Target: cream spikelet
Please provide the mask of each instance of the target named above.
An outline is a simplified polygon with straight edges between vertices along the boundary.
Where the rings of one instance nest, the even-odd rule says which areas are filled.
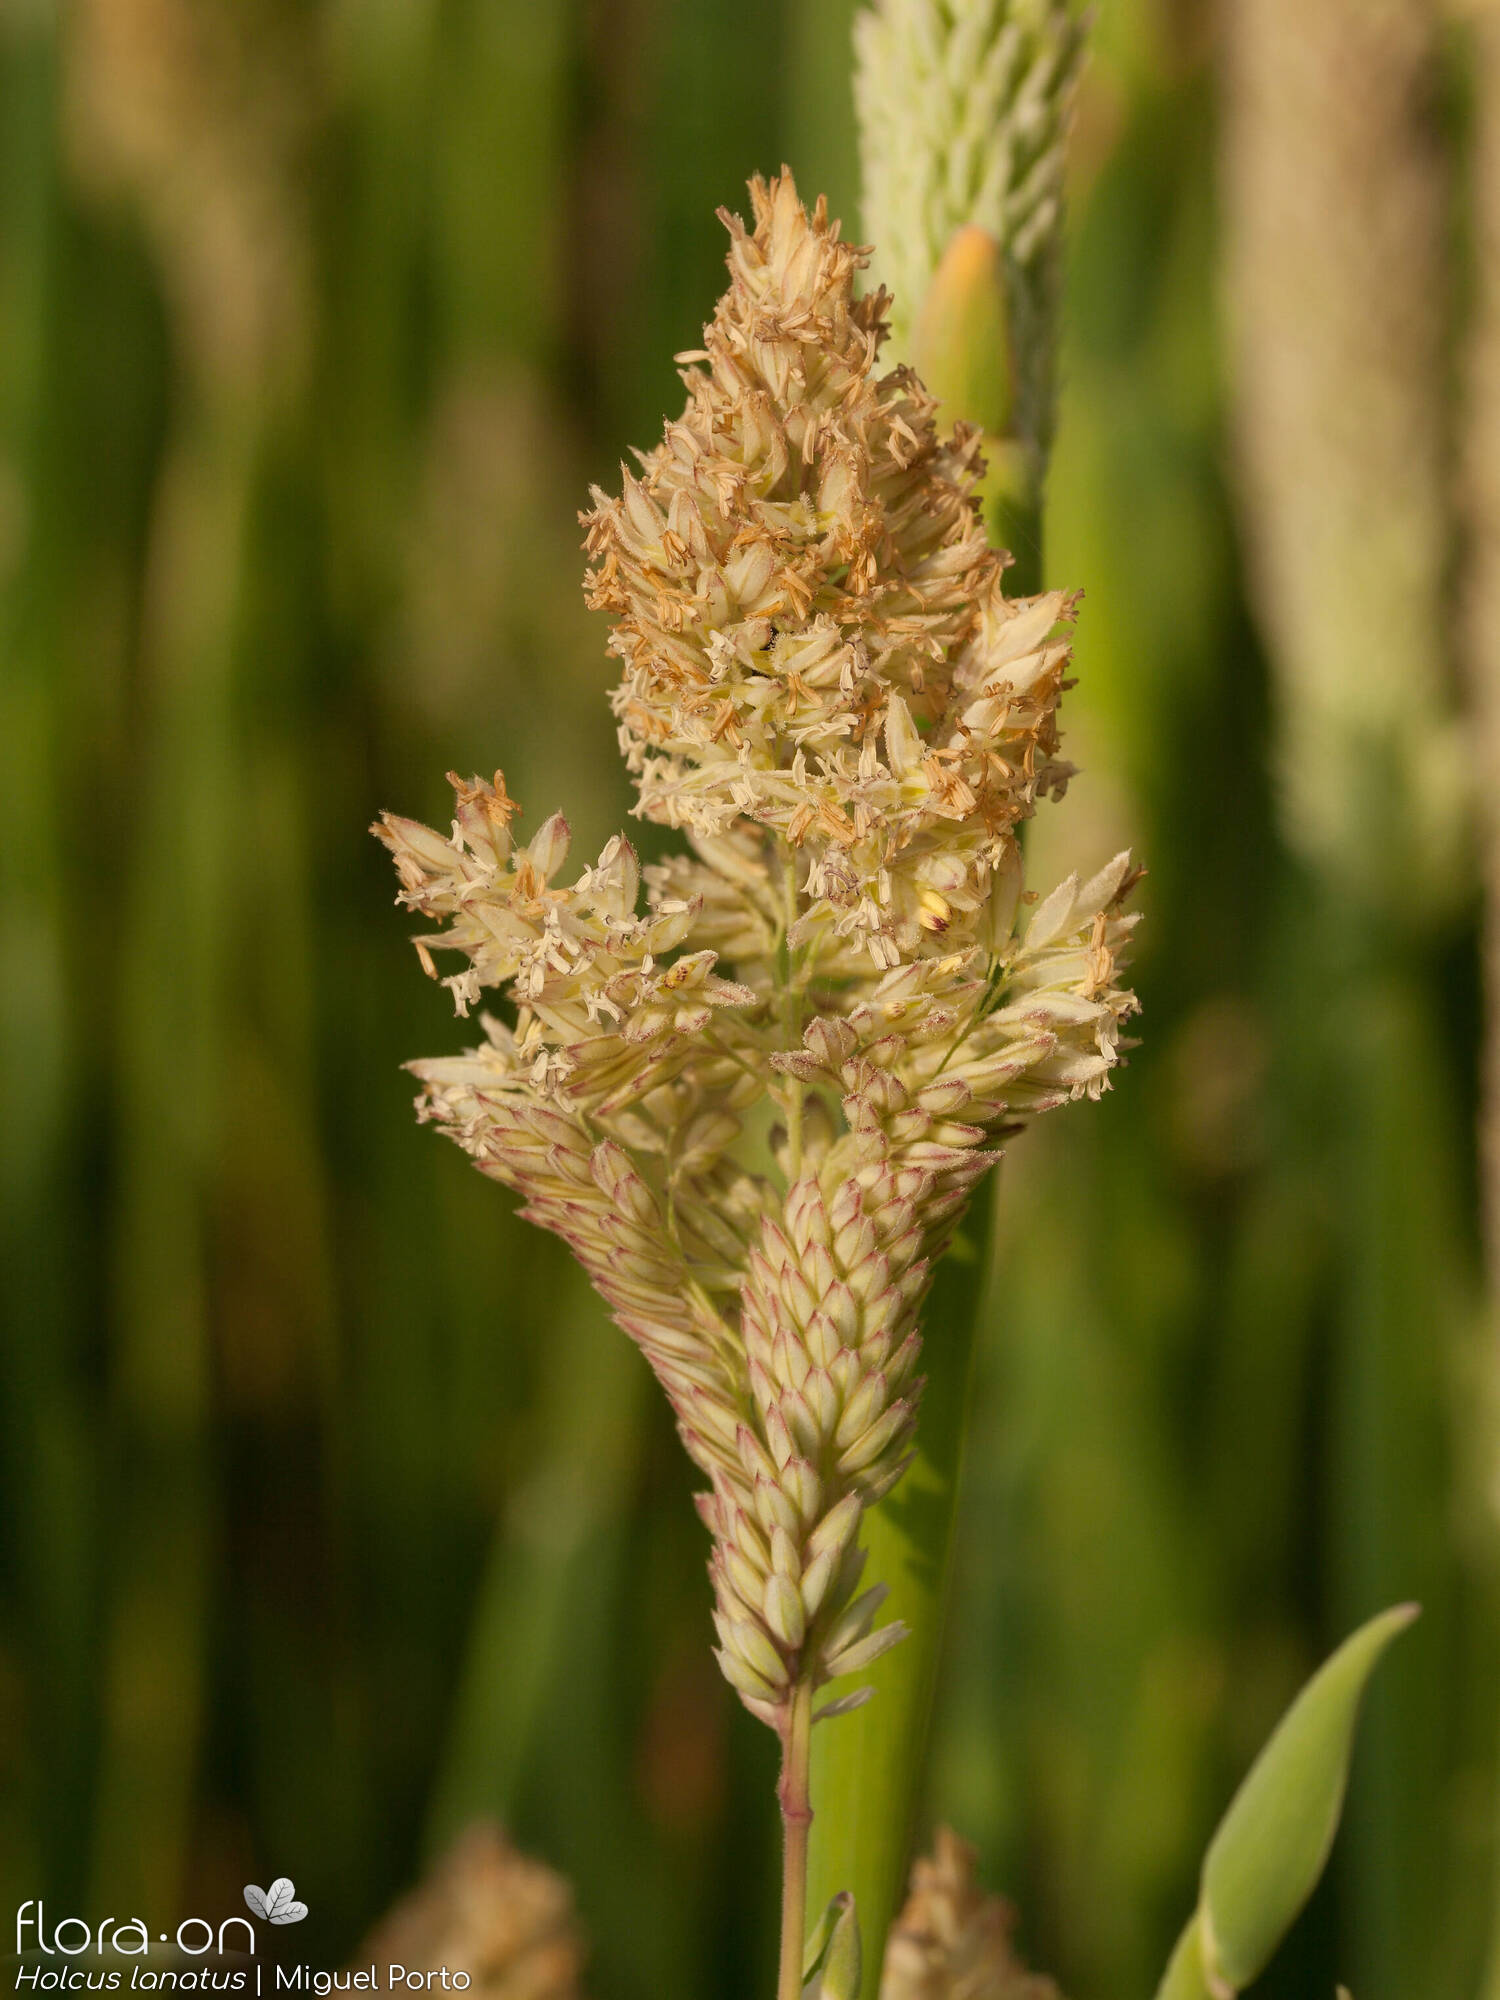
[[[721,1665],[750,1708],[785,1733],[792,1694],[857,1671],[902,1634],[876,1625],[882,1590],[861,1590],[860,1518],[902,1476],[920,1396],[918,1316],[932,1273],[1000,1136],[1037,1111],[1104,1088],[1132,1002],[1114,977],[1131,922],[1119,907],[1132,879],[1127,856],[1054,891],[1025,922],[1018,826],[1068,779],[1056,736],[1072,599],[1008,600],[971,500],[978,467],[973,435],[938,436],[931,400],[909,370],[879,371],[885,296],[854,294],[863,257],[785,175],[753,186],[754,231],[729,216],[731,284],[698,351],[682,357],[688,407],[616,499],[598,493],[588,523],[591,601],[612,613],[623,674],[613,700],[641,815],[685,832],[689,850],[644,874],[620,838],[569,886],[560,885],[568,831],[559,817],[518,847],[504,784],[460,783],[451,838],[388,815],[377,830],[395,854],[406,905],[446,925],[418,947],[458,949],[469,962],[449,983],[461,1012],[498,987],[512,1010],[468,1056],[418,1063],[422,1108],[568,1243],[664,1385],[688,1450],[703,1472]],[[767,1146],[756,1115],[768,1096],[779,1114]]]

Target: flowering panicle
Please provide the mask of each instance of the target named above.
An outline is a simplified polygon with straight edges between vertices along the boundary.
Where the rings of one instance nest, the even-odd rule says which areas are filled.
[[[902,1633],[876,1624],[882,1590],[860,1590],[860,1520],[906,1466],[920,1391],[918,1318],[933,1270],[1001,1136],[1042,1109],[1104,1088],[1132,1002],[1114,978],[1127,930],[1128,857],[1028,908],[1016,828],[1068,779],[1055,724],[1074,600],[1061,593],[1010,601],[974,511],[974,436],[939,437],[930,398],[909,370],[879,371],[885,295],[854,296],[862,257],[784,175],[752,186],[754,231],[729,218],[731,283],[699,350],[683,357],[688,407],[616,499],[598,493],[588,521],[592,602],[611,612],[623,675],[613,701],[642,816],[685,831],[689,849],[644,873],[621,838],[569,886],[559,885],[569,837],[560,817],[517,847],[504,783],[460,782],[451,838],[388,815],[377,830],[396,856],[404,903],[443,926],[417,946],[460,950],[468,964],[448,982],[462,1013],[488,988],[508,991],[512,1013],[482,1016],[486,1041],[466,1056],[420,1062],[421,1106],[569,1245],[664,1384],[687,1448],[705,1476],[721,1665],[752,1711],[784,1728],[792,1689],[857,1672]]]

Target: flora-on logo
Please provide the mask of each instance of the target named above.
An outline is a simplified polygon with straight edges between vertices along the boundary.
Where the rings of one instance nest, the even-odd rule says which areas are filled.
[[[274,1880],[267,1891],[253,1884],[245,1886],[243,1892],[245,1903],[254,1915],[276,1925],[284,1925],[299,1922],[309,1915],[307,1905],[296,1899],[293,1882],[288,1878],[282,1877]]]
[[[110,1916],[95,1926],[76,1916],[64,1917],[49,1925],[42,1901],[30,1898],[17,1908],[15,1928],[15,1956],[22,1961],[37,1955],[75,1957],[85,1953],[101,1956],[107,1951],[144,1958],[151,1953],[151,1939],[143,1919],[136,1917],[123,1921]],[[243,1932],[243,1943],[253,1957],[256,1947],[256,1933],[249,1919],[235,1916],[224,1919],[215,1930],[206,1919],[191,1916],[178,1923],[174,1938],[161,1931],[157,1941],[164,1945],[175,1943],[178,1950],[189,1957],[200,1956],[216,1949],[221,1956],[227,1952],[226,1936]],[[58,1983],[48,1975],[40,1980],[47,1987]],[[76,1982],[69,1977],[63,1983],[75,1990]],[[132,1986],[139,1985],[133,1973]]]

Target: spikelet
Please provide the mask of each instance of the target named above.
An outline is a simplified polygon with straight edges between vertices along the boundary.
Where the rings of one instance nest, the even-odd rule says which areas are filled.
[[[417,949],[458,949],[468,963],[446,981],[463,1013],[489,988],[509,990],[512,1018],[482,1015],[485,1042],[465,1056],[417,1063],[421,1106],[572,1249],[667,1391],[686,1447],[703,1474],[721,1666],[752,1712],[784,1729],[792,1690],[856,1673],[902,1634],[877,1622],[883,1591],[861,1589],[860,1520],[906,1466],[920,1392],[918,1318],[931,1275],[1000,1136],[1042,1109],[1104,1089],[1133,1000],[1115,982],[1132,869],[1122,854],[1086,884],[1070,878],[1024,921],[1018,826],[1067,780],[1055,726],[1073,604],[1063,593],[1012,602],[975,516],[973,437],[939,438],[931,400],[909,371],[878,372],[884,296],[854,297],[859,254],[782,178],[752,185],[754,232],[730,217],[732,284],[685,371],[687,412],[587,518],[591,601],[611,612],[623,675],[613,701],[642,816],[686,832],[690,849],[642,874],[623,839],[566,884],[567,824],[555,816],[521,847],[503,782],[460,782],[451,837],[387,814],[376,831],[396,856],[403,903],[439,925]],[[754,1119],[768,1096],[780,1112],[768,1159]]]

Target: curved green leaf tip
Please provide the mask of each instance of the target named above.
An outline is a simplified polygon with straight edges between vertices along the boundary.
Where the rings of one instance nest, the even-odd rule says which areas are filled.
[[[1298,1695],[1237,1792],[1209,1847],[1202,1873],[1199,1905],[1181,1938],[1158,1992],[1158,2000],[1230,2000],[1258,1977],[1315,1888],[1326,1862],[1341,1815],[1360,1700],[1372,1671],[1392,1639],[1415,1619],[1420,1607],[1408,1603],[1379,1614],[1348,1638]]]
[[[803,2000],[858,2000],[861,1978],[861,1942],[854,1897],[847,1889],[832,1897],[808,1943],[804,1965]]]

